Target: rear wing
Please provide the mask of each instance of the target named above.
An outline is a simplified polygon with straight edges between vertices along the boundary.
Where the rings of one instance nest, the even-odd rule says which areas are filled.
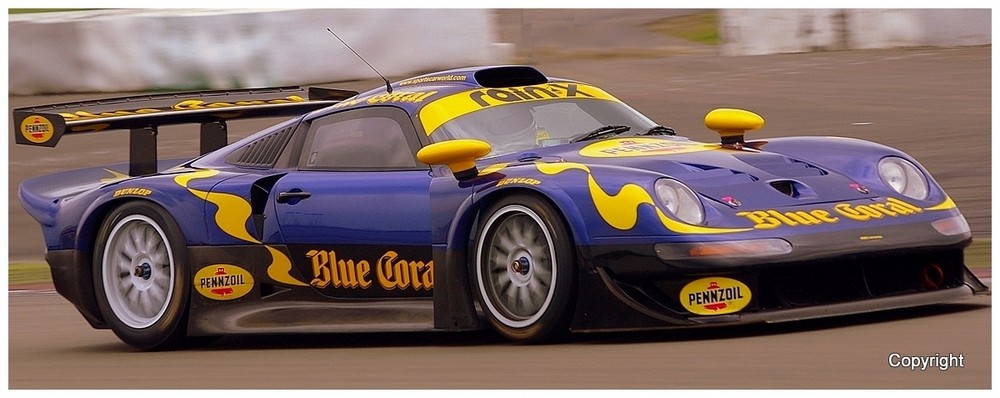
[[[130,149],[129,174],[133,176],[157,173],[156,138],[159,126],[182,124],[201,124],[200,153],[205,154],[228,145],[226,121],[239,119],[296,116],[330,106],[358,94],[354,91],[324,88],[276,87],[255,89],[200,91],[143,95],[13,109],[13,128],[16,144],[55,147],[63,136],[110,130],[130,130]]]

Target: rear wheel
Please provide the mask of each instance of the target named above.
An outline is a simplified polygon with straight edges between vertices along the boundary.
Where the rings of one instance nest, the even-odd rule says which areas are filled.
[[[475,273],[481,305],[491,324],[500,334],[516,342],[533,343],[545,341],[567,331],[575,285],[575,267],[570,236],[559,214],[546,202],[533,196],[515,195],[500,201],[489,208],[477,235]]]
[[[144,202],[131,202],[114,209],[104,221],[95,247],[94,274],[96,298],[104,318],[116,335],[127,344],[143,349],[165,349],[180,343],[186,335],[186,313],[189,293],[186,249],[179,227],[163,209],[153,204]]]

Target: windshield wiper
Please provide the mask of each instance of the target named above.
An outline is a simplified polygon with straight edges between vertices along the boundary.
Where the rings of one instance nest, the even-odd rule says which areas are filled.
[[[648,136],[663,135],[672,136],[676,134],[673,128],[658,125],[636,135],[643,136]]]
[[[577,142],[596,139],[608,135],[618,135],[630,130],[630,126],[622,125],[607,125],[596,129],[586,133],[584,133],[572,138],[569,142]]]

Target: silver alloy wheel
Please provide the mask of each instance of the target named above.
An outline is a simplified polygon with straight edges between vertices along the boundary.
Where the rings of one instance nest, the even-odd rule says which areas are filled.
[[[517,328],[531,326],[546,313],[555,292],[557,266],[552,237],[541,217],[532,210],[522,205],[508,205],[495,212],[486,222],[484,229],[487,233],[481,235],[477,244],[477,263],[476,268],[478,284],[486,306],[498,321],[510,327]]]
[[[129,215],[116,223],[109,235],[104,248],[101,274],[106,297],[110,308],[118,319],[126,326],[136,329],[146,328],[157,322],[167,310],[174,292],[175,262],[166,235],[160,226],[150,218],[143,215]]]

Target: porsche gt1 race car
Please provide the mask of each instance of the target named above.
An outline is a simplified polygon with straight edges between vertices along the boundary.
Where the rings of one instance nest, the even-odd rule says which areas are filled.
[[[532,67],[515,65],[458,69],[419,76],[366,92],[300,87],[162,94],[15,109],[13,126],[17,144],[53,146],[63,138],[104,130],[130,131],[130,162],[32,178],[19,186],[20,203],[42,226],[55,287],[96,328],[110,328],[122,341],[145,350],[172,347],[198,336],[258,333],[471,330],[489,326],[516,342],[543,342],[567,332],[691,327],[786,321],[947,302],[990,292],[964,265],[963,250],[971,241],[970,228],[955,204],[917,161],[896,149],[856,139],[810,137],[745,140],[745,132],[763,127],[762,117],[740,109],[716,109],[705,115],[705,125],[720,134],[720,142],[694,142],[651,120],[595,85],[548,77]],[[173,163],[155,158],[159,125],[200,124],[202,155]],[[280,116],[288,120],[228,145],[227,120]]]

